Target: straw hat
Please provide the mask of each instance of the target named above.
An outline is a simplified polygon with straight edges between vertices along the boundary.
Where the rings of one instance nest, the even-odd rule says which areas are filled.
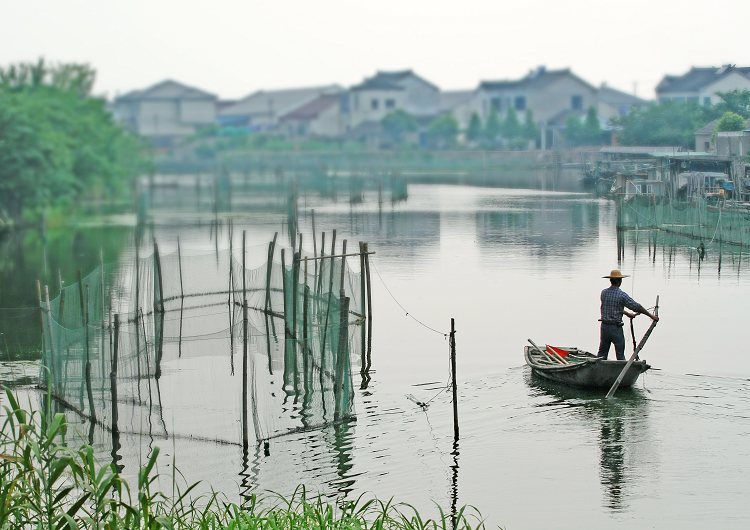
[[[620,270],[616,269],[612,269],[614,270],[611,270],[610,274],[606,276],[603,276],[603,278],[615,279],[629,277],[629,275],[623,275]]]

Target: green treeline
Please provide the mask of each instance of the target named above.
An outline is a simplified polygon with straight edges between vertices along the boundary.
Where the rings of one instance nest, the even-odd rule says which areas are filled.
[[[719,120],[713,132],[740,130],[746,128],[745,122],[750,116],[750,90],[736,90],[718,94],[721,100],[717,105],[701,105],[695,102],[677,102],[673,101],[654,103],[635,108],[625,116],[615,121],[620,143],[624,145],[675,146],[691,148],[695,145],[695,132],[715,120]]]
[[[63,207],[75,204],[82,199],[111,199],[128,190],[130,181],[142,168],[144,157],[140,142],[115,124],[104,99],[92,96],[91,92],[96,72],[86,65],[76,64],[47,65],[41,60],[36,63],[23,63],[0,68],[0,226],[9,222],[17,223],[34,217],[50,207]]]

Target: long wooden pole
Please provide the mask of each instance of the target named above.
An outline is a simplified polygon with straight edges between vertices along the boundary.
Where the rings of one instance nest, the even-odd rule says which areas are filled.
[[[454,441],[459,440],[458,406],[457,386],[456,375],[456,357],[455,334],[455,319],[451,317],[450,346],[451,378],[453,402],[454,437]]]
[[[312,224],[312,231],[313,247],[314,257],[317,258],[317,242],[316,238],[315,217],[315,213],[314,209],[311,210]],[[317,270],[318,266],[316,260],[314,274],[317,278]]]
[[[154,301],[154,311],[158,311],[164,314],[164,298],[162,276],[162,271],[159,252],[158,245],[155,240],[153,243],[154,251],[154,256],[156,268],[158,286],[159,290],[159,302],[157,306],[156,299]]]
[[[367,333],[368,337],[368,343],[367,347],[368,353],[368,369],[369,367],[369,357],[371,349],[372,331],[372,296],[371,291],[370,270],[368,249],[368,243],[364,243],[363,247],[364,253],[365,273],[365,277],[367,289],[367,319],[368,329]]]
[[[643,347],[657,323],[657,321],[652,321],[650,326],[646,332],[631,356],[606,395],[606,398],[610,398],[614,395],[622,380]],[[658,317],[659,301],[659,297],[657,294],[656,304],[654,312],[654,315]]]

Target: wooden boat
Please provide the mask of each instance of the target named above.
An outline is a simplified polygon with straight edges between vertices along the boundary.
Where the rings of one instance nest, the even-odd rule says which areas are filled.
[[[604,360],[591,353],[571,347],[558,347],[546,346],[544,350],[533,346],[526,346],[524,350],[525,358],[533,373],[552,381],[576,386],[594,388],[610,388],[626,365],[627,360]],[[620,383],[619,387],[630,387],[635,383],[639,375],[649,369],[650,365],[641,359],[633,362]]]

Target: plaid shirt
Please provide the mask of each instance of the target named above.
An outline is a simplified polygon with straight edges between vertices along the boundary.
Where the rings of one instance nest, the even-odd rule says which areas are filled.
[[[616,286],[611,286],[601,291],[601,319],[602,323],[613,324],[622,324],[622,319],[625,306],[635,312],[642,312],[643,308],[640,304],[636,302],[626,293]]]

